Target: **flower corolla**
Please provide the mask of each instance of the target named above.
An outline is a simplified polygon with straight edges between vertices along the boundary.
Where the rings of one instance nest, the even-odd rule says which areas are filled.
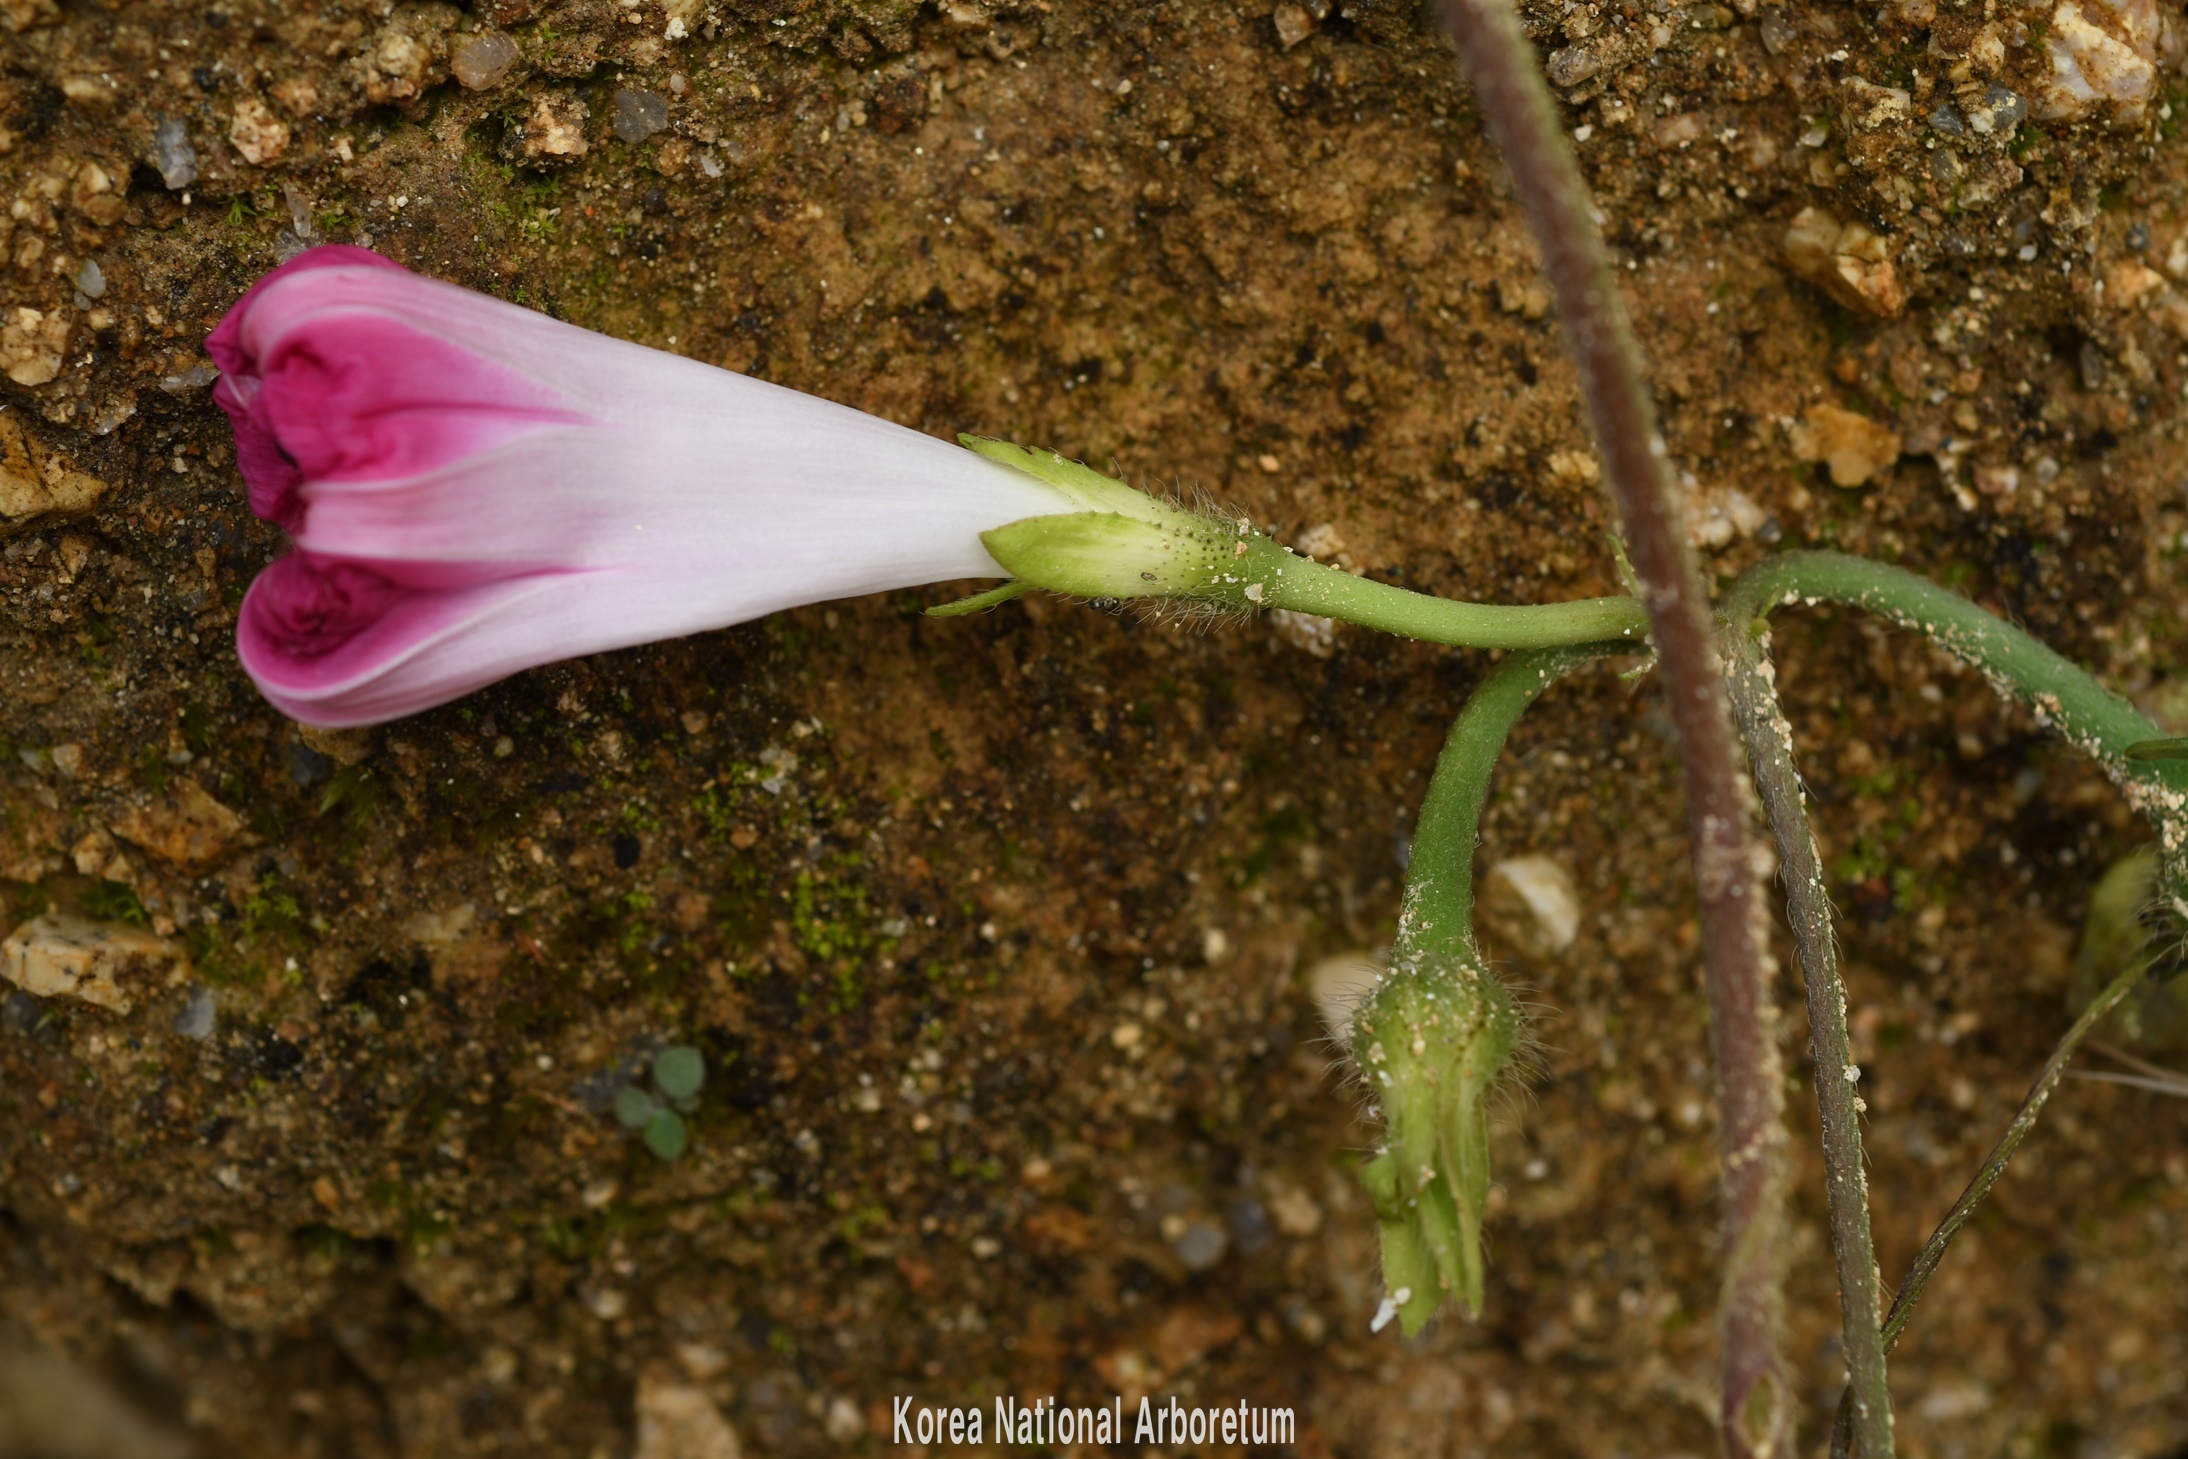
[[[423,278],[365,249],[324,245],[261,278],[216,328],[206,346],[222,372],[214,397],[229,415],[253,511],[283,526],[295,545],[254,580],[238,614],[238,651],[245,669],[276,708],[301,721],[336,728],[399,719],[546,662],[732,625],[797,605],[940,581],[1005,575],[980,542],[984,530],[1073,507],[1069,499],[1027,472],[838,404],[580,328],[458,286]]]

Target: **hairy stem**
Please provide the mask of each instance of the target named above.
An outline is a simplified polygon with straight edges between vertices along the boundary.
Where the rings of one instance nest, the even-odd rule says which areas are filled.
[[[1239,568],[1239,576],[1262,585],[1261,605],[1333,618],[1367,628],[1434,643],[1485,648],[1527,649],[1622,639],[1640,642],[1648,627],[1647,614],[1636,600],[1622,595],[1543,605],[1494,605],[1451,601],[1383,584],[1286,552],[1265,540],[1254,544]],[[1260,558],[1282,553],[1280,560],[1265,565]]]
[[[1887,1353],[1897,1343],[1925,1289],[1955,1236],[1988,1194],[2037,1121],[2041,1111],[2063,1076],[2077,1047],[2091,1031],[2123,1001],[2146,972],[2146,964],[2133,959],[2085,1009],[2056,1046],[2013,1119],[1977,1173],[1919,1253],[1898,1290],[1880,1333]],[[1831,1447],[1832,1459],[1846,1459],[1853,1451],[1850,1442],[1854,1426],[1847,1401],[1843,1398],[1834,1423]]]
[[[1723,1435],[1728,1454],[1784,1453],[1790,1441],[1790,1403],[1776,1344],[1780,1317],[1784,1166],[1783,1092],[1757,863],[1750,849],[1749,811],[1706,596],[1688,550],[1635,343],[1598,234],[1590,197],[1510,0],[1441,0],[1480,105],[1531,222],[1646,603],[1681,753],[1722,1095],[1726,1265],[1721,1302]]]
[[[2188,761],[2131,757],[2130,749],[2160,739],[2162,733],[2151,721],[2056,651],[1959,595],[1913,573],[1862,558],[1830,552],[1799,551],[1763,560],[1743,574],[1726,596],[1722,612],[1729,623],[1751,621],[1786,603],[1833,602],[1858,606],[1925,635],[2034,710],[2071,743],[2102,766],[2134,806],[2155,824],[2167,862],[2177,863],[2188,847]]]
[[[1777,846],[1791,926],[1805,981],[1815,1086],[1826,1171],[1826,1194],[1842,1308],[1842,1331],[1850,1382],[1842,1409],[1866,1459],[1886,1459],[1895,1452],[1886,1350],[1880,1330],[1881,1301],[1856,1092],[1858,1071],[1851,1061],[1846,999],[1837,961],[1830,904],[1794,758],[1791,728],[1780,710],[1762,638],[1738,621],[1726,633],[1732,699],[1753,773]]]
[[[1392,957],[1393,965],[1423,955],[1442,954],[1480,963],[1472,928],[1474,852],[1491,775],[1513,726],[1539,695],[1560,677],[1602,656],[1633,651],[1633,645],[1615,641],[1517,652],[1498,664],[1473,692],[1446,739],[1418,817]]]
[[[1756,643],[1760,620],[1773,608],[1790,603],[1833,602],[1861,607],[1920,633],[1983,673],[2098,762],[2158,829],[2169,881],[2177,881],[2188,823],[2188,764],[2165,756],[2148,758],[2148,748],[2161,734],[2148,719],[2056,651],[1955,593],[1902,569],[1843,554],[1807,550],[1764,560],[1745,572],[1726,595],[1722,610],[1733,644]],[[2144,967],[2132,961],[2084,1011],[2055,1050],[2007,1131],[1913,1264],[1878,1332],[1881,1348],[1888,1354],[1955,1234],[1987,1194],[2037,1119],[2077,1045],[2131,990]],[[1847,1459],[1857,1440],[1866,1459],[1876,1454],[1861,1407],[1866,1400],[1858,1370],[1833,1422],[1833,1459]],[[1821,1044],[1821,1025],[1811,1013],[1818,1039],[1819,1105],[1829,1081]],[[1834,1239],[1841,1240],[1836,1168],[1832,1169]],[[1840,1251],[1842,1290],[1848,1281],[1847,1251]],[[1843,998],[1833,1022],[1843,1041]],[[1860,1352],[1849,1327],[1849,1359]],[[1827,1150],[1833,1115],[1825,1114]],[[1811,1006],[1817,997],[1811,970]]]
[[[1422,806],[1389,970],[1353,1017],[1352,1050],[1385,1118],[1384,1148],[1362,1171],[1381,1223],[1387,1298],[1376,1325],[1396,1316],[1410,1337],[1451,1297],[1479,1315],[1485,1284],[1482,1233],[1490,1189],[1487,1100],[1521,1040],[1522,1019],[1517,1003],[1479,954],[1472,931],[1472,876],[1475,842],[1494,766],[1517,719],[1548,685],[1573,668],[1627,646],[1615,642],[1524,651],[1505,660],[1478,685],[1453,725]]]

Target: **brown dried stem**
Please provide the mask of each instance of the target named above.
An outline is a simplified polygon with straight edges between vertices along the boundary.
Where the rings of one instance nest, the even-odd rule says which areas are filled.
[[[1786,1453],[1790,1440],[1788,1390],[1776,1352],[1781,1305],[1780,1254],[1783,1244],[1783,1094],[1756,856],[1751,849],[1749,811],[1706,596],[1688,549],[1631,329],[1596,230],[1595,213],[1554,104],[1509,0],[1441,0],[1489,129],[1500,148],[1537,240],[1650,619],[1681,754],[1721,1088],[1726,1262],[1721,1298],[1722,1428],[1727,1454]]]

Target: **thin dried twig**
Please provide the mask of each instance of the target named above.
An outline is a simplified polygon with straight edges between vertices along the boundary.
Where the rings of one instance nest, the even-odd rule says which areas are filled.
[[[1555,107],[1509,0],[1441,0],[1490,131],[1500,148],[1537,240],[1644,597],[1681,754],[1722,1096],[1726,1263],[1721,1302],[1723,1436],[1728,1454],[1785,1453],[1790,1443],[1790,1396],[1776,1349],[1780,1316],[1784,1170],[1783,1081],[1770,988],[1761,888],[1740,767],[1706,596],[1689,551],[1631,329],[1598,234],[1593,207]]]
[[[2013,1120],[1985,1160],[1981,1168],[1926,1243],[1901,1285],[1881,1328],[1886,1352],[1896,1345],[1928,1283],[1956,1235],[2002,1175],[2010,1159],[2033,1128],[2043,1108],[2065,1074],[2067,1064],[2084,1038],[2127,997],[2146,972],[2146,963],[2133,959],[2085,1009],[2056,1047],[2027,1094]],[[1848,1400],[1842,1398],[1834,1423],[1831,1446],[1832,1459],[1846,1459],[1852,1452],[1853,1418]]]
[[[1826,1171],[1826,1194],[1842,1307],[1842,1332],[1848,1368],[1853,1433],[1866,1459],[1890,1459],[1894,1449],[1886,1351],[1880,1330],[1881,1301],[1859,1120],[1858,1069],[1851,1060],[1846,997],[1838,966],[1830,903],[1794,757],[1791,730],[1776,697],[1764,643],[1737,588],[1726,602],[1726,644],[1732,700],[1756,783],[1777,845],[1790,922],[1806,985],[1815,1086]]]
[[[2089,1081],[2113,1083],[2188,1098],[2188,1074],[2151,1063],[2125,1051],[2104,1043],[2092,1040],[2089,1047],[2136,1071],[2132,1074],[2073,1071],[2068,1077]]]
[[[2104,1072],[2073,1072],[2069,1077],[2091,1082],[2116,1084],[2188,1099],[2188,1077],[2176,1075],[2164,1078]]]

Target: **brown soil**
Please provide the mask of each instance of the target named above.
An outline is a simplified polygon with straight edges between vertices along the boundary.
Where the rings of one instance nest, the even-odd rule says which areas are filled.
[[[722,633],[542,670],[378,733],[308,742],[250,690],[227,640],[240,590],[280,543],[245,507],[199,354],[205,330],[303,228],[599,329],[777,380],[923,428],[1045,443],[1144,481],[1204,490],[1344,566],[1451,596],[1538,602],[1611,590],[1599,486],[1526,236],[1446,51],[1410,3],[1357,0],[1330,13],[1221,4],[482,0],[475,6],[0,0],[0,176],[9,362],[0,448],[51,490],[0,532],[0,932],[51,906],[143,919],[187,946],[194,979],[119,1012],[17,995],[0,1034],[0,1315],[210,1454],[628,1454],[640,1396],[703,1390],[758,1455],[882,1450],[894,1393],[940,1404],[1152,1391],[1296,1407],[1302,1454],[1705,1454],[1711,1447],[1715,1119],[1675,774],[1651,683],[1584,676],[1523,724],[1496,790],[1482,860],[1546,853],[1574,874],[1585,915],[1571,949],[1537,956],[1508,922],[1491,939],[1541,1009],[1542,1073],[1503,1118],[1487,1312],[1407,1342],[1367,1327],[1382,1290],[1355,1155],[1373,1140],[1323,1040],[1307,969],[1389,937],[1410,816],[1448,719],[1487,660],[1340,630],[1326,658],[1258,623],[1201,633],[1034,599],[964,622],[920,617],[948,588],[814,608]],[[1655,9],[1632,2],[1530,10],[1608,220],[1710,567],[1728,575],[1774,544],[1830,544],[1899,561],[1974,594],[2165,713],[2184,712],[2181,470],[2183,151],[2168,122],[2037,121],[1940,161],[1931,113],[1982,40],[1974,9]],[[1844,919],[1886,1275],[1902,1272],[2062,1030],[2076,928],[2094,878],[2146,835],[2099,776],[1950,662],[1851,614],[1796,613],[1776,641]],[[1895,1367],[1907,1453],[2158,1457],[2188,1445],[2188,1103],[2074,1082],[1946,1266]],[[1803,1157],[1787,1349],[1812,1450],[1841,1378],[1816,1161]],[[683,1040],[709,1060],[686,1158],[655,1159],[603,1107],[637,1056]],[[1794,426],[1828,403],[1899,433],[1856,489],[1796,458]],[[1781,240],[1804,206],[1879,232],[1834,297],[1790,273]],[[189,781],[240,817],[178,863],[128,833]],[[2026,94],[2044,70],[2044,13],[1983,5],[2005,34],[1994,75]],[[449,75],[486,30],[515,37],[516,68],[478,92]],[[198,155],[187,196],[149,163],[162,117],[180,120]],[[635,145],[614,134],[619,87],[665,102],[669,126]],[[1916,97],[1905,115],[1847,78]]]

